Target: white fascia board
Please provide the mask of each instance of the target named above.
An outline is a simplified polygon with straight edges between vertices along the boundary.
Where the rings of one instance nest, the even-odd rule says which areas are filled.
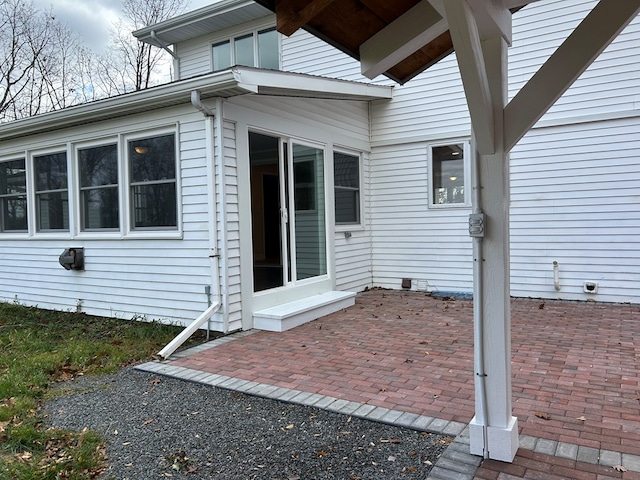
[[[252,0],[223,0],[192,11],[134,31],[132,35],[140,41],[161,47],[152,36],[152,31],[159,37],[166,36],[175,37],[175,41],[182,41],[193,36],[193,27],[212,22],[217,18],[222,18],[230,15],[238,24],[255,19],[257,10],[263,11],[263,16],[273,14],[269,10],[257,4]],[[244,9],[246,13],[242,14]]]
[[[321,77],[295,73],[255,69],[248,67],[235,67],[234,70],[238,84],[249,90],[255,86],[255,91],[259,94],[269,95],[300,96],[312,98],[337,98],[347,100],[364,100],[391,99],[393,87]]]
[[[126,115],[189,102],[191,90],[197,89],[204,93],[208,93],[238,87],[233,71],[228,70],[188,80],[181,81],[92,102],[13,121],[0,125],[0,141],[39,132],[45,128],[49,131],[77,125]]]

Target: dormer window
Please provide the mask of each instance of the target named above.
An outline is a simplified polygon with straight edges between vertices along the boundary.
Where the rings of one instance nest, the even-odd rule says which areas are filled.
[[[214,44],[212,48],[213,58],[213,70],[216,71],[226,69],[233,65],[239,65],[256,67],[270,69],[279,69],[279,61],[278,34],[274,27],[269,29],[259,30]]]

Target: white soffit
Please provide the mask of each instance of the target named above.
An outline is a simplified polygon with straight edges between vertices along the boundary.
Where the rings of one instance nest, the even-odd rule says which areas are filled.
[[[203,35],[233,27],[250,21],[269,16],[273,16],[272,12],[252,0],[224,0],[210,5],[135,31],[132,34],[140,41],[154,45],[162,48],[166,45],[171,45]]]

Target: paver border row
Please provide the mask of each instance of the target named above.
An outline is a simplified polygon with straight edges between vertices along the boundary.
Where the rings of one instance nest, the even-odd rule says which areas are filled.
[[[431,470],[428,478],[435,480],[473,480],[476,472],[482,461],[482,457],[469,454],[469,432],[466,424],[367,404],[299,390],[255,382],[178,366],[171,365],[172,360],[187,357],[234,340],[256,333],[257,329],[233,333],[175,353],[167,360],[162,361],[158,360],[142,364],[134,367],[138,370],[235,391],[266,398],[308,406],[312,406],[334,412],[391,425],[453,436],[455,438]],[[620,465],[629,471],[640,472],[640,456],[584,446],[525,435],[520,435],[520,448],[538,453],[590,464],[611,467]]]

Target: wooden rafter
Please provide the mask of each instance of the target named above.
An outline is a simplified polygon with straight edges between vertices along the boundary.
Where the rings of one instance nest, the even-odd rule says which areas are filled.
[[[289,36],[312,20],[316,16],[336,0],[281,0],[276,3],[275,8],[277,19],[277,30],[283,34]]]

